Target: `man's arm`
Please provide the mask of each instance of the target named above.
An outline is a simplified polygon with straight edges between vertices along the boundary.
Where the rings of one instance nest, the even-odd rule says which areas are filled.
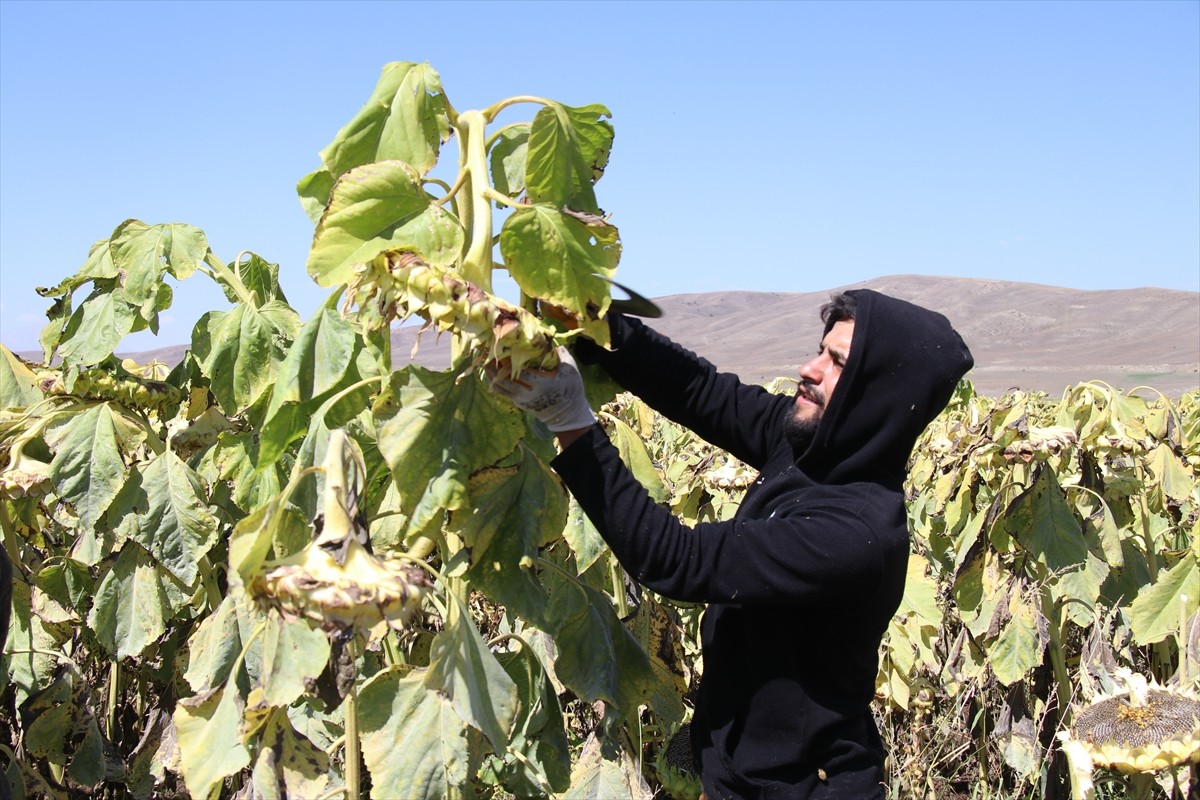
[[[609,316],[612,341],[610,351],[581,339],[575,348],[580,361],[599,365],[620,385],[672,420],[694,431],[705,440],[731,453],[752,466],[760,467],[779,444],[782,421],[791,408],[790,402],[760,387],[743,384],[734,374],[719,372],[714,365],[635,319],[616,314]]]

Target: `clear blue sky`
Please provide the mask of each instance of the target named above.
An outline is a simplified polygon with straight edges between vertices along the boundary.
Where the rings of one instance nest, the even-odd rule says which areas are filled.
[[[427,61],[438,70],[456,109],[480,108],[508,95],[536,94],[574,105],[601,103],[610,107],[617,140],[597,197],[621,232],[624,253],[618,278],[651,296],[719,290],[818,291],[891,274],[953,275],[1100,289],[1152,286],[1200,292],[1200,4],[1187,0],[1120,2],[513,2],[0,2],[0,341],[13,349],[35,349],[47,302],[32,292],[75,272],[93,244],[127,218],[196,224],[225,261],[248,249],[280,265],[289,300],[307,318],[326,295],[303,270],[313,229],[295,196],[295,182],[318,165],[318,153],[362,105],[387,61]],[[197,275],[179,285],[158,339],[139,333],[124,350],[185,343],[199,314],[228,304],[205,277]]]

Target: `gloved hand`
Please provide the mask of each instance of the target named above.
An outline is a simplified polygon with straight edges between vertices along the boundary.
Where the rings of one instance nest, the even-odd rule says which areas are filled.
[[[490,388],[497,393],[507,397],[518,407],[534,415],[554,433],[587,428],[597,421],[587,400],[582,379],[574,359],[566,348],[560,347],[557,352],[561,363],[553,370],[524,370],[515,379],[506,375],[502,377],[498,367],[490,366],[486,369],[490,379]]]

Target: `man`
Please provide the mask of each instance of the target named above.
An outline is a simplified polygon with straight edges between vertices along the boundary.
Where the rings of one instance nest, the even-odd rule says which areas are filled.
[[[703,673],[691,727],[694,750],[707,800],[732,798],[883,799],[884,751],[871,711],[880,641],[902,598],[909,548],[902,486],[911,449],[928,423],[944,408],[958,382],[973,364],[968,348],[942,315],[866,289],[843,293],[821,311],[825,329],[818,354],[799,369],[800,382],[794,399],[748,386],[630,318],[611,315],[611,351],[585,341],[576,348],[580,359],[596,362],[621,385],[667,416],[761,471],[732,521],[687,526],[654,502],[625,467],[585,401],[580,376],[569,358],[554,373],[524,373],[520,381],[496,380],[495,388],[544,421],[558,436],[562,451],[552,464],[628,572],[643,585],[669,598],[709,604],[702,622]]]

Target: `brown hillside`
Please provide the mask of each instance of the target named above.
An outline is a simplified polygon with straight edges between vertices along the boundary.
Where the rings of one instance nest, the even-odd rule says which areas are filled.
[[[870,288],[941,311],[956,325],[975,355],[976,367],[968,376],[982,393],[997,394],[1013,387],[1059,395],[1067,385],[1098,379],[1125,390],[1145,384],[1173,397],[1200,387],[1200,293],[1149,288],[1087,291],[1007,281],[921,276],[891,276],[821,292],[801,293],[729,292],[674,295],[657,299],[665,315],[651,324],[665,334],[749,382],[765,382],[779,376],[794,377],[799,365],[813,353],[821,334],[817,310],[833,291],[846,288]],[[415,362],[442,369],[449,363],[449,339],[422,334]],[[409,362],[418,329],[407,325],[393,330],[393,350],[397,365]],[[179,345],[129,355],[142,364],[155,358],[174,365],[185,351]]]
[[[1087,291],[1004,281],[921,276],[890,276],[823,292],[801,293],[730,292],[674,295],[656,299],[665,315],[650,323],[658,330],[749,382],[765,382],[778,376],[794,376],[800,364],[813,353],[822,333],[817,312],[833,291],[849,288],[869,288],[943,312],[963,335],[977,361],[968,377],[982,393],[997,394],[1013,387],[1059,395],[1067,386],[1089,380],[1102,380],[1124,390],[1145,384],[1173,397],[1200,386],[1200,293],[1149,288]],[[439,368],[448,364],[448,344],[427,333],[422,338],[415,361]],[[399,363],[406,363],[415,341],[415,329],[405,327],[394,331],[394,351]]]

